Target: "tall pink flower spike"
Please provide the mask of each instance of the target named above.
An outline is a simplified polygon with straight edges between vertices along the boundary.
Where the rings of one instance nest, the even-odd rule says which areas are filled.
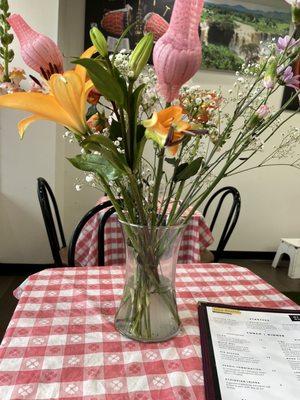
[[[157,74],[159,90],[168,103],[178,97],[181,86],[189,80],[198,70],[201,64],[202,56],[202,47],[198,32],[203,6],[204,0],[176,0],[174,6],[169,27],[167,31],[157,42],[154,48],[153,58],[155,70]]]
[[[43,76],[47,80],[55,73],[63,73],[63,57],[58,47],[53,40],[48,37],[37,32],[31,28],[19,14],[12,14],[8,19],[9,23],[17,36],[20,43],[22,57],[25,63],[31,68]]]

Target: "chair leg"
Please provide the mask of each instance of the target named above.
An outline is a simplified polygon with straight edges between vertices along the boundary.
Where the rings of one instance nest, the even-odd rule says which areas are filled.
[[[288,276],[293,279],[296,279],[300,278],[300,249],[296,249],[295,247],[293,254],[291,257],[290,264],[288,272]]]
[[[282,243],[281,243],[278,248],[276,254],[272,263],[272,267],[274,268],[278,268],[277,267],[284,252],[283,253],[283,248],[281,247],[283,247]]]

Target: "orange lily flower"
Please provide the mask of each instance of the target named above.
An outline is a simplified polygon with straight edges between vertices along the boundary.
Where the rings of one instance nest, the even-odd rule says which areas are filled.
[[[79,135],[84,135],[88,129],[85,116],[86,114],[86,102],[87,96],[94,84],[90,80],[86,81],[86,69],[78,64],[74,70],[67,71],[62,74],[53,74],[50,79],[45,83],[50,93],[30,92],[19,92],[5,95],[0,97],[0,107],[6,107],[31,112],[33,115],[20,121],[18,125],[19,135],[22,138],[27,127],[32,123],[38,120],[50,120],[62,125],[71,131]],[[89,58],[95,53],[96,49],[92,46],[82,54],[81,58]]]
[[[171,106],[159,112],[154,112],[152,118],[142,122],[146,130],[145,134],[147,139],[150,139],[157,143],[161,148],[167,147],[171,154],[175,156],[178,150],[180,143],[184,137],[187,131],[190,127],[189,123],[183,120],[183,111],[181,107],[177,106]]]

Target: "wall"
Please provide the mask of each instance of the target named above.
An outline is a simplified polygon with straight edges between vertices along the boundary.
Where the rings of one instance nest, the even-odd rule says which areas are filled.
[[[63,135],[59,135],[60,144],[63,148],[65,155],[60,157],[60,164],[59,171],[63,174],[64,182],[64,199],[63,203],[64,217],[64,227],[66,235],[69,238],[75,228],[76,224],[87,211],[95,205],[101,194],[96,190],[86,185],[83,191],[78,192],[74,189],[77,181],[84,181],[84,174],[75,168],[65,159],[81,152],[79,146],[75,143],[71,144],[66,140],[61,139]],[[66,60],[66,68],[74,68],[74,66],[70,63],[74,57],[82,54],[84,47],[84,30],[85,0],[63,0],[60,2],[59,23],[59,45],[62,50]]]
[[[55,177],[56,133],[57,129],[55,123],[37,123],[32,126],[21,143],[17,133],[16,123],[27,114],[11,110],[1,109],[0,114],[0,219],[0,262],[32,263],[47,262],[51,258],[37,200],[36,189],[36,177],[41,176],[46,178],[56,191],[60,183]],[[20,13],[33,27],[49,36],[55,41],[57,40],[58,6],[58,0],[53,0],[49,2],[44,2],[41,8],[41,0],[10,0],[11,12]],[[19,46],[16,39],[13,45],[16,55],[13,65],[26,68],[19,54]]]
[[[274,251],[277,247],[281,237],[299,237],[300,231],[300,217],[298,211],[298,207],[300,203],[300,170],[288,167],[270,167],[258,169],[224,179],[217,188],[227,185],[235,186],[240,191],[242,199],[241,215],[237,226],[227,246],[227,250],[256,251]],[[224,93],[231,89],[235,79],[234,75],[226,72],[220,73],[201,71],[192,80],[192,84],[200,84],[205,89],[209,88],[214,89],[221,87]],[[289,122],[278,131],[275,138],[264,150],[267,156],[269,149],[281,141],[281,135],[290,126]],[[271,106],[278,107],[281,101],[281,92],[277,97],[272,99]],[[300,127],[300,113],[293,120],[293,126]],[[295,151],[299,153],[300,145]]]

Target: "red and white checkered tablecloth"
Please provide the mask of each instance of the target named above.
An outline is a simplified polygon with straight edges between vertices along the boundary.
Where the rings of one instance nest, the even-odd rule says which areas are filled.
[[[213,242],[213,236],[202,215],[198,211],[193,217],[184,232],[179,252],[178,263],[199,263],[201,260],[201,251],[210,246]],[[82,231],[77,243],[75,254],[75,259],[76,265],[84,266],[91,265],[97,265],[98,261],[97,257],[98,251],[98,234],[99,218],[101,218],[101,213],[91,218]],[[125,248],[121,225],[116,214],[113,214],[109,219],[105,227],[105,265],[121,265],[125,263]]]
[[[176,285],[179,311],[183,327],[177,337],[164,343],[144,344],[132,341],[120,335],[114,328],[114,314],[121,298],[123,283],[123,268],[118,266],[48,269],[31,276],[25,288],[9,325],[0,349],[0,400],[7,400],[175,400],[205,400],[197,310],[197,301],[204,301],[262,307],[300,309],[297,305],[247,269],[229,264],[180,264],[177,269]]]

